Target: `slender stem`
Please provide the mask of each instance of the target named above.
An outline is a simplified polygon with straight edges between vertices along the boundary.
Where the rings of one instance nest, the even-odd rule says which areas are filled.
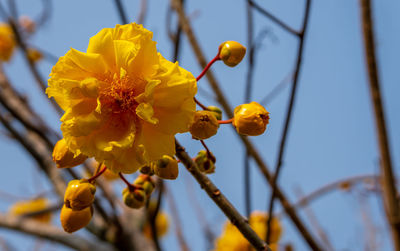
[[[105,165],[102,169],[90,178],[88,180],[89,183],[92,183],[99,177],[107,170],[107,168]],[[102,165],[100,164],[99,164],[100,166]]]
[[[122,4],[121,0],[117,0],[113,1],[115,2],[118,12],[120,19],[123,24],[127,24],[128,22],[127,16],[124,10],[124,8]]]
[[[251,228],[247,221],[236,209],[227,199],[217,187],[209,180],[207,176],[200,172],[197,165],[190,157],[185,150],[179,143],[176,139],[175,141],[176,145],[176,155],[182,162],[186,168],[194,177],[200,185],[207,193],[209,196],[217,205],[237,228],[256,250],[271,250],[268,246]]]
[[[119,174],[120,177],[123,181],[128,187],[129,190],[132,191],[136,188],[136,186],[130,183],[124,176],[120,171]]]
[[[304,18],[301,32],[299,34],[299,38],[300,38],[297,56],[296,68],[290,97],[289,104],[287,110],[284,127],[281,138],[279,150],[273,179],[272,190],[272,194],[270,198],[269,204],[268,215],[273,215],[274,204],[276,193],[276,184],[281,170],[282,164],[283,159],[285,151],[286,141],[292,116],[292,113],[295,101],[301,68],[304,48],[304,35],[307,31],[310,12],[311,0],[307,0],[306,3]],[[269,243],[271,231],[270,232],[271,227],[272,217],[269,217],[267,223],[266,239],[267,243]]]
[[[199,101],[194,97],[195,98],[193,98],[197,105],[198,105],[204,110],[208,110],[208,108]]]
[[[150,223],[151,228],[151,232],[153,240],[154,243],[157,251],[161,251],[162,250],[157,231],[156,220],[157,217],[160,211],[162,201],[164,184],[163,185],[163,180],[159,179],[158,186],[159,190],[157,198],[156,205],[154,209],[154,211],[149,210],[147,216]]]
[[[286,213],[290,218],[296,227],[299,233],[308,244],[311,249],[316,250],[323,250],[316,241],[313,236],[299,217],[296,210],[292,208],[291,204],[281,189],[277,185],[276,190],[277,197],[280,201]],[[189,21],[179,1],[180,0],[171,0],[172,5],[179,17],[179,19],[182,29],[185,33],[198,61],[199,65],[204,67],[207,63],[205,59],[204,54],[193,31]],[[249,139],[243,135],[237,134],[256,163],[260,172],[261,172],[267,182],[272,186],[272,176],[268,169],[268,167],[257,150]],[[217,101],[221,104],[228,117],[233,117],[233,112],[229,103],[221,89],[212,71],[208,71],[206,76],[216,96]]]
[[[208,70],[216,61],[221,60],[219,56],[219,52],[205,67],[201,73],[197,76],[196,81],[199,81],[205,74]]]
[[[208,147],[205,143],[204,140],[200,140],[201,143],[206,150],[208,158],[209,157],[211,156],[211,153]]]
[[[400,210],[399,201],[397,198],[396,180],[394,175],[390,153],[389,143],[386,126],[382,99],[380,91],[380,85],[376,60],[376,57],[373,25],[370,0],[360,0],[361,15],[362,23],[366,63],[369,77],[370,96],[374,108],[375,124],[381,161],[381,172],[383,193],[383,197],[387,220],[390,226],[394,248],[398,251],[400,250]]]
[[[231,124],[233,122],[233,118],[225,120],[218,120],[218,123],[221,124]]]

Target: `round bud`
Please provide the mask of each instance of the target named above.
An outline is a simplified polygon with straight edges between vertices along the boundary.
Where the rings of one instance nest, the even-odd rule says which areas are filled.
[[[235,41],[226,41],[219,46],[219,56],[222,61],[228,66],[233,67],[240,63],[243,58],[245,55],[246,51],[246,47]]]
[[[61,224],[65,232],[71,233],[76,231],[88,225],[91,219],[93,214],[93,210],[92,206],[84,208],[85,209],[79,210],[73,210],[69,208],[64,204],[63,208],[61,210],[60,216]]]
[[[69,149],[64,138],[60,140],[56,143],[56,144],[53,151],[53,160],[56,164],[58,168],[68,168],[76,166],[82,164],[87,158],[87,156],[80,154],[75,156]]]
[[[24,30],[25,31],[29,33],[33,33],[34,32],[36,28],[36,24],[35,23],[30,17],[26,16],[21,16],[18,21],[19,21],[19,24]]]
[[[28,48],[27,53],[27,55],[30,60],[30,61],[35,62],[36,62],[40,61],[43,57],[43,55],[37,50],[33,48]]]
[[[242,104],[235,108],[234,113],[234,118],[232,124],[235,126],[238,133],[243,135],[256,136],[262,134],[266,129],[266,127],[269,122],[269,112],[262,106],[256,102],[252,102],[248,104]]]
[[[165,236],[168,231],[169,225],[169,221],[168,216],[164,211],[160,210],[157,215],[155,221],[155,226],[156,232],[158,237],[162,237]],[[145,236],[149,239],[152,239],[152,234],[151,225],[148,220],[144,223],[143,228],[143,232]]]
[[[49,203],[48,199],[41,197],[42,198],[31,199],[33,200],[20,201],[16,202],[9,210],[10,215],[21,216],[41,211],[49,207]],[[41,214],[30,217],[33,219],[39,221],[43,223],[50,223],[51,219],[51,212]]]
[[[207,109],[212,112],[213,112],[215,117],[216,117],[217,120],[221,120],[222,118],[222,110],[219,108],[215,106],[208,106]]]
[[[68,184],[64,197],[64,202],[65,206],[74,210],[81,210],[85,208],[90,206],[93,202],[94,200],[94,196],[96,191],[96,187],[92,184],[84,180],[73,180],[68,183]]]
[[[8,24],[0,23],[0,42],[1,40],[0,47],[0,62],[3,61],[9,61],[12,55],[16,45],[14,34],[11,28]]]
[[[178,177],[179,171],[178,164],[177,160],[173,157],[166,155],[162,155],[164,156],[160,159],[152,163],[151,166],[154,173],[155,174],[161,178],[166,179],[175,179]]]
[[[124,189],[122,193],[123,197],[123,201],[125,205],[131,208],[138,209],[144,206],[146,202],[147,198],[147,196],[144,190],[140,188],[136,188],[131,191],[128,187]]]
[[[215,171],[215,167],[214,162],[215,164],[215,157],[213,156],[209,156],[205,150],[201,150],[198,154],[195,159],[195,161],[200,171],[207,174],[214,173]]]
[[[137,177],[137,178],[134,182],[134,184],[142,187],[145,192],[147,196],[151,195],[155,187],[154,181],[153,181],[151,177],[147,175],[142,174]]]
[[[214,112],[208,111],[196,111],[194,115],[193,121],[191,125],[189,130],[192,135],[193,139],[197,139],[202,140],[209,138],[217,133],[219,126],[219,125]]]

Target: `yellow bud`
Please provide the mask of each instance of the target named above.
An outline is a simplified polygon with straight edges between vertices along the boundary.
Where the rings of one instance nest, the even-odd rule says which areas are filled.
[[[245,55],[246,51],[246,47],[235,41],[226,41],[219,46],[219,56],[222,61],[227,65],[231,67],[233,67],[240,63]]]
[[[61,210],[60,216],[61,224],[65,232],[71,233],[76,231],[88,225],[91,219],[93,214],[93,210],[92,206],[84,208],[85,209],[79,210],[73,210],[70,208],[68,208],[65,204]]]
[[[9,209],[9,213],[16,216],[21,216],[41,211],[49,207],[49,201],[45,198],[38,198],[34,199],[25,201],[20,201],[16,203]],[[43,223],[49,223],[51,220],[51,213],[47,212],[39,215],[32,216],[32,219],[39,221]]]
[[[140,172],[143,174],[149,175],[153,175],[154,174],[152,169],[150,165],[145,165],[140,168]]]
[[[161,211],[159,211],[157,215],[155,220],[155,224],[156,232],[158,237],[162,237],[165,236],[168,231],[169,225],[169,221],[168,216],[165,212]],[[151,225],[150,224],[147,220],[143,226],[143,232],[146,237],[150,239],[152,239]]]
[[[196,163],[199,168],[200,171],[207,174],[214,173],[215,171],[215,164],[214,166],[215,161],[215,157],[213,156],[208,156],[207,152],[205,150],[201,150],[196,157],[195,160]]]
[[[19,19],[19,23],[22,28],[29,33],[33,33],[34,32],[36,28],[36,24],[35,23],[30,17],[26,16],[21,16]]]
[[[215,117],[216,117],[217,120],[221,120],[222,118],[222,110],[219,108],[215,106],[208,106],[207,109],[212,112],[213,112]]]
[[[13,53],[16,43],[15,44],[14,34],[11,28],[8,24],[0,23],[0,61],[9,61]]]
[[[152,180],[150,176],[142,174],[137,177],[138,178],[134,181],[134,185],[137,185],[142,187],[145,192],[147,196],[151,195],[155,187],[154,181]]]
[[[142,189],[135,189],[132,191],[129,190],[129,188],[125,188],[122,193],[123,197],[123,203],[129,207],[137,209],[143,207],[145,204],[147,200],[147,196],[144,190]]]
[[[68,168],[76,166],[82,164],[87,158],[87,156],[80,154],[76,156],[73,155],[75,154],[71,152],[68,147],[64,138],[60,140],[59,140],[56,144],[53,151],[53,160],[56,164],[58,168]]]
[[[242,104],[235,108],[234,113],[233,125],[235,126],[238,133],[243,135],[256,136],[262,134],[266,129],[266,127],[269,122],[269,112],[262,106],[256,102],[252,102],[248,104]]]
[[[29,59],[33,62],[37,62],[43,58],[43,55],[37,50],[33,48],[28,48],[27,52],[28,56]]]
[[[64,203],[67,207],[72,209],[75,210],[81,210],[89,206],[93,203],[94,199],[94,195],[96,191],[96,187],[92,184],[86,181],[82,180],[73,180],[68,183],[68,184],[64,197]]]
[[[217,133],[219,126],[218,122],[215,116],[214,117],[214,112],[208,111],[196,111],[194,115],[193,121],[191,125],[190,126],[190,134],[191,132],[193,138],[196,139],[201,139],[201,140],[209,138]]]
[[[155,162],[151,163],[151,167],[154,173],[155,174],[161,178],[166,179],[175,179],[177,178],[179,173],[178,164],[177,160],[173,157],[167,155],[163,155],[163,157]]]

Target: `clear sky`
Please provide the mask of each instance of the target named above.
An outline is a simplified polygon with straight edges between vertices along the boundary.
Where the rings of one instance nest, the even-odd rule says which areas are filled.
[[[357,0],[326,0],[312,2],[309,28],[306,37],[306,43],[296,103],[285,154],[283,168],[279,183],[293,202],[297,198],[294,191],[299,186],[306,194],[330,182],[349,176],[365,174],[375,174],[379,171],[377,147],[363,55],[359,7]],[[71,47],[85,52],[90,37],[105,27],[113,27],[120,22],[113,1],[88,0],[84,1],[71,0],[67,1],[53,1],[51,20],[30,39],[31,44],[50,52],[58,57],[64,55]],[[400,104],[400,76],[398,72],[400,53],[400,2],[392,0],[374,1],[374,12],[379,71],[390,139],[392,159],[397,173],[400,160],[400,118],[398,110]],[[191,17],[193,27],[203,49],[209,59],[215,56],[219,44],[226,40],[234,40],[246,44],[246,22],[245,1],[208,0],[204,1],[186,1],[187,12]],[[255,35],[267,29],[268,33],[257,53],[252,100],[260,101],[283,79],[294,70],[298,40],[262,16],[255,12]],[[339,191],[325,196],[311,205],[320,225],[325,229],[335,248],[339,250],[364,250],[365,228],[358,199],[359,192],[344,193]],[[221,126],[218,134],[206,142],[217,158],[217,170],[210,177],[240,211],[244,214],[243,177],[243,147],[230,126]],[[175,196],[183,224],[183,231],[192,251],[200,251],[206,248],[200,225],[190,202],[187,183],[195,188],[195,195],[215,233],[219,234],[225,218],[182,166],[179,178],[175,181],[167,181]],[[0,177],[0,190],[27,197],[47,188],[45,180],[33,171],[35,164],[22,148],[4,136],[0,136],[0,153],[3,173]],[[16,54],[11,63],[3,65],[9,77],[22,93],[27,94],[33,107],[58,131],[60,122],[35,83],[19,53]],[[272,167],[275,163],[286,109],[289,91],[288,85],[276,98],[265,106],[272,116],[266,134],[251,139],[258,147],[265,161]],[[148,0],[148,11],[144,24],[145,28],[153,31],[158,50],[168,59],[172,59],[173,46],[166,33],[166,17],[168,1]],[[219,62],[212,67],[233,108],[244,101],[245,78],[248,67],[246,58],[237,68],[229,68]],[[258,0],[259,4],[296,29],[300,28],[304,7],[304,1],[293,0],[267,1]],[[381,201],[373,195],[369,195],[366,204],[371,211],[371,220],[377,227],[376,237],[381,250],[391,250],[388,239],[389,231],[384,225]],[[265,210],[271,191],[252,162],[253,209]],[[196,75],[201,71],[187,40],[184,36],[179,64]],[[288,219],[283,217],[284,231],[282,243],[293,243],[297,250],[308,250],[306,245]],[[42,7],[40,1],[18,0],[19,13],[34,17],[38,15]],[[0,235],[9,238],[18,250],[25,250],[35,242],[30,239],[0,230]],[[201,149],[201,144],[186,134],[178,138],[193,156]],[[124,5],[130,22],[137,21],[140,1],[125,1]],[[172,230],[162,243],[165,250],[178,250],[178,245]],[[40,62],[40,70],[44,77],[51,72],[52,63]],[[199,93],[198,99],[207,105],[218,105],[215,101]],[[10,202],[0,199],[0,210],[6,211]],[[207,81],[203,79],[197,84],[210,93]]]

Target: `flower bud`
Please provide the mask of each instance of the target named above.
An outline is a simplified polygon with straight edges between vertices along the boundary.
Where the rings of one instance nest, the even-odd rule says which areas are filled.
[[[96,187],[92,184],[84,180],[73,180],[68,183],[68,184],[64,197],[64,202],[65,206],[74,210],[81,210],[85,208],[90,206],[93,203],[94,199],[94,195],[96,191]]]
[[[199,139],[201,140],[209,138],[217,133],[219,126],[219,125],[214,112],[208,111],[196,111],[194,115],[194,118],[192,123],[190,127],[190,134],[191,132],[193,138],[195,139]]]
[[[143,174],[149,175],[153,175],[154,174],[152,169],[150,165],[145,165],[140,168],[140,172]]]
[[[29,59],[33,62],[37,62],[43,58],[43,55],[37,50],[33,48],[28,48],[27,53]]]
[[[173,157],[166,155],[162,155],[164,156],[160,159],[152,163],[151,166],[154,173],[155,174],[161,178],[166,179],[175,179],[177,178],[179,173],[178,164],[177,160]]]
[[[9,61],[13,53],[16,43],[15,41],[13,32],[10,26],[6,24],[2,23],[0,23],[0,61]]]
[[[266,127],[269,122],[269,112],[262,106],[256,102],[252,102],[248,104],[242,104],[235,108],[234,113],[234,118],[232,123],[236,128],[237,132],[244,135],[255,136],[262,134],[266,129]]]
[[[147,196],[151,195],[155,187],[154,181],[152,180],[150,176],[142,174],[137,177],[138,178],[134,181],[134,185],[137,185],[142,187],[145,192]]]
[[[205,150],[201,150],[198,154],[195,159],[195,161],[200,171],[207,174],[214,173],[215,169],[215,164],[214,166],[215,161],[215,157],[213,155],[209,156]]]
[[[208,106],[207,109],[212,112],[213,112],[215,117],[216,117],[217,120],[221,120],[222,118],[222,110],[219,108],[215,106]]]
[[[53,160],[56,164],[58,168],[68,168],[76,166],[82,164],[87,158],[87,156],[80,154],[76,156],[69,149],[64,138],[60,140],[56,143],[56,144],[53,151]]]
[[[156,232],[158,237],[161,237],[165,236],[168,231],[169,225],[169,221],[168,216],[165,212],[160,210],[157,215],[155,221],[155,226]],[[144,223],[143,228],[143,233],[148,239],[152,239],[152,231],[150,222],[148,220]]]
[[[137,209],[142,207],[145,205],[147,198],[147,196],[145,192],[142,188],[136,188],[132,191],[130,191],[128,187],[124,189],[122,193],[123,197],[123,201],[126,206]]]
[[[246,47],[235,41],[226,41],[219,46],[219,56],[222,61],[228,66],[233,67],[240,63],[245,55],[246,51]]]
[[[64,204],[63,208],[61,210],[60,216],[61,224],[65,232],[71,233],[76,231],[88,225],[92,217],[93,213],[93,208],[92,206],[84,208],[85,209],[79,210],[73,210],[69,208]]]
[[[22,201],[17,202],[9,209],[9,213],[12,215],[19,216],[23,216],[29,214],[33,214],[33,213],[41,211],[49,207],[49,201],[45,198],[37,198],[32,200]],[[30,217],[33,219],[39,221],[43,223],[50,223],[51,219],[51,214],[52,213],[48,212],[46,213],[40,214]]]

